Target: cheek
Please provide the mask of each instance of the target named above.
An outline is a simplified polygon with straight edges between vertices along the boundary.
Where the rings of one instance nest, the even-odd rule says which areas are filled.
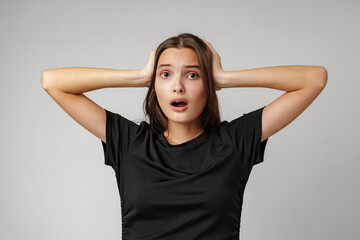
[[[201,103],[206,102],[207,98],[206,96],[207,94],[204,86],[202,84],[200,85],[192,88],[192,94],[190,95],[195,96],[196,96],[196,101],[201,102]]]
[[[158,101],[160,105],[164,105],[162,104],[167,101],[167,97],[168,97],[166,94],[166,88],[164,84],[157,84],[157,82],[155,82],[155,86],[154,86],[156,93]]]

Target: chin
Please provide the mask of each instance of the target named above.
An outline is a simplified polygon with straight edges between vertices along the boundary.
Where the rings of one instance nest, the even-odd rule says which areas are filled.
[[[168,120],[169,122],[169,120],[174,122],[183,123],[189,123],[197,120],[198,118],[200,121],[200,115],[196,117],[183,116],[179,116],[173,115],[171,117],[167,116]]]

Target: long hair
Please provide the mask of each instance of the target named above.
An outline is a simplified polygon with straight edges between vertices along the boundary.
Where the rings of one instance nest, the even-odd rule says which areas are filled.
[[[157,47],[155,55],[155,61],[152,78],[146,97],[143,103],[144,113],[148,118],[150,127],[156,134],[161,135],[168,127],[168,119],[162,110],[158,102],[155,90],[155,85],[156,71],[160,55],[166,48],[189,48],[194,50],[197,55],[204,84],[207,94],[207,102],[201,114],[201,124],[204,130],[210,130],[220,125],[220,117],[218,103],[212,71],[212,53],[208,46],[198,37],[189,33],[182,33],[180,35],[168,38]]]

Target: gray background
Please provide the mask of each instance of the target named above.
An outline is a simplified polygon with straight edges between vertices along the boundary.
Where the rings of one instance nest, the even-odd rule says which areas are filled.
[[[255,166],[245,191],[240,233],[241,239],[250,240],[359,239],[360,196],[358,183],[360,179],[359,98],[359,24],[359,1],[264,1],[114,1],[49,1],[1,0],[0,11],[0,69],[1,130],[0,173],[0,239],[72,240],[119,239],[121,234],[120,200],[113,170],[105,165],[101,142],[64,112],[41,87],[41,72],[46,69],[64,67],[90,67],[128,69],[139,69],[145,66],[150,51],[166,38],[184,32],[190,32],[209,41],[219,53],[225,70],[239,70],[269,66],[292,65],[320,65],[328,69],[328,83],[323,92],[298,118],[285,128],[269,138],[263,163]],[[268,104],[285,92],[266,88],[231,88],[218,91],[222,119],[230,120]],[[134,121],[143,120],[142,104],[147,88],[107,88],[84,94],[104,108],[117,112]]]

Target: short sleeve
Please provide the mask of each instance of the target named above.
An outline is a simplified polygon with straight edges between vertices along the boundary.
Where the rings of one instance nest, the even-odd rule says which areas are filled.
[[[111,166],[117,174],[120,170],[121,162],[128,150],[131,144],[134,132],[138,126],[137,124],[131,121],[116,113],[114,113],[108,110],[104,109],[106,112],[106,143],[101,141],[103,149],[104,154],[105,164]]]
[[[268,139],[266,139],[261,143],[262,127],[262,113],[265,106],[258,109],[244,114],[240,117],[230,122],[230,128],[231,134],[233,138],[237,148],[249,165],[250,167],[259,163],[263,162],[265,149]]]

